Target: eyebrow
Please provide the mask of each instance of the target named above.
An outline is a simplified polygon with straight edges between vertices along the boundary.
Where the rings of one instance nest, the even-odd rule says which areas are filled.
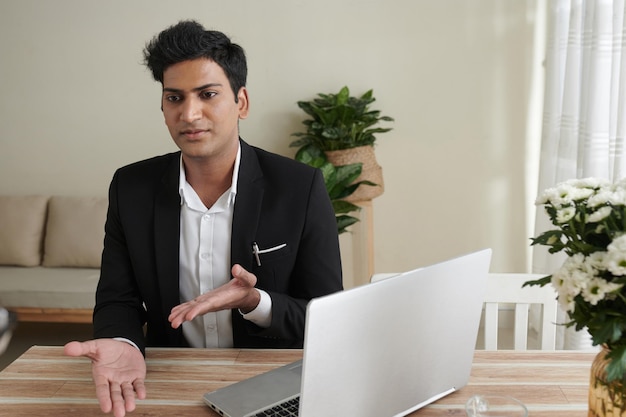
[[[221,87],[222,87],[222,83],[210,83],[194,88],[193,87],[192,91],[197,92],[197,91],[201,91],[208,88]],[[164,87],[162,92],[182,93],[183,91],[184,90],[180,89]]]

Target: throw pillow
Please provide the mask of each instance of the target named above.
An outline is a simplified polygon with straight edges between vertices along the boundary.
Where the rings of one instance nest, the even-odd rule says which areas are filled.
[[[46,217],[47,196],[0,196],[0,265],[31,266],[41,265],[44,226]]]
[[[104,236],[104,227],[108,201],[106,197],[78,197],[52,196],[49,202],[44,251],[43,265],[50,267],[89,267],[96,268],[100,267]]]

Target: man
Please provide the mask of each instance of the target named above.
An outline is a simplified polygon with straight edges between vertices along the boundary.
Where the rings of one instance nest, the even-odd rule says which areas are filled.
[[[142,354],[147,346],[235,347],[302,347],[306,304],[313,298],[341,290],[341,267],[335,218],[320,171],[251,146],[239,138],[238,120],[248,117],[249,99],[245,85],[247,70],[244,51],[220,32],[207,31],[196,22],[184,21],[163,31],[148,44],[144,52],[146,64],[162,87],[162,110],[169,132],[180,151],[132,164],[118,170],[111,181],[101,272],[94,312],[94,340],[66,344],[66,355],[90,357],[97,396],[102,410],[120,417],[135,408],[135,397],[145,398],[145,364]]]

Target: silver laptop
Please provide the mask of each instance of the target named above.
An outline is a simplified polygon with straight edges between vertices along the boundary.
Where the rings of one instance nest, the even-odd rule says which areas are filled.
[[[377,417],[386,416],[404,416],[466,385],[469,378],[492,251],[487,249],[427,267],[403,273],[390,278],[312,300],[307,309],[303,360],[273,370],[203,395],[206,404],[223,416],[232,417],[266,416],[260,412],[268,407],[292,409],[299,417],[342,416]]]

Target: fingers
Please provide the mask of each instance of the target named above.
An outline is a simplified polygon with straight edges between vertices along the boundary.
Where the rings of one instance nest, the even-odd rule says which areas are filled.
[[[178,328],[183,322],[192,320],[198,315],[203,313],[203,306],[200,300],[194,299],[187,302],[174,307],[171,312],[170,316],[168,318],[173,328]],[[204,307],[208,309],[208,306]]]
[[[105,413],[109,413],[112,409],[112,400],[113,394],[110,388],[108,379],[102,375],[98,377],[94,377],[94,382],[96,390],[96,397],[100,405],[101,410]]]
[[[133,412],[136,406],[135,401],[135,390],[133,385],[129,382],[125,382],[121,384],[122,401],[119,403],[113,403],[115,417],[123,417],[126,411],[129,412]]]
[[[245,270],[240,264],[236,264],[232,267],[231,272],[232,276],[240,282],[242,286],[253,287],[257,284],[257,279],[255,275]]]
[[[80,342],[74,341],[67,343],[64,347],[64,354],[67,356],[81,356],[82,354],[83,349]]]
[[[199,296],[194,299],[174,307],[171,312],[168,318],[173,328],[178,328],[183,322],[192,320],[200,315],[221,310],[237,308],[248,311],[254,308],[258,303],[259,296],[258,291],[254,290],[257,280],[255,275],[247,271],[239,264],[235,264],[231,270],[233,278],[227,283],[221,286]]]
[[[197,298],[174,307],[171,312],[168,318],[173,328],[178,328],[183,322],[192,320],[199,315],[218,310],[223,309],[222,307],[214,305],[215,299],[213,298],[208,293]],[[216,298],[220,296],[217,294]],[[216,295],[216,292],[212,293]]]
[[[138,379],[132,383],[127,381],[120,383],[109,382],[105,379],[100,379],[96,384],[96,396],[100,405],[101,410],[105,413],[113,412],[114,417],[124,417],[126,413],[134,411],[136,407],[136,398],[145,399],[146,395],[144,380]]]
[[[136,379],[133,384],[135,392],[137,396],[137,398],[142,400],[146,398],[146,390],[144,382],[142,379]]]
[[[83,356],[89,357],[90,359],[94,359],[96,352],[96,345],[94,341],[90,341],[82,342],[73,341],[68,343],[64,346],[64,353],[65,355],[74,357]]]

